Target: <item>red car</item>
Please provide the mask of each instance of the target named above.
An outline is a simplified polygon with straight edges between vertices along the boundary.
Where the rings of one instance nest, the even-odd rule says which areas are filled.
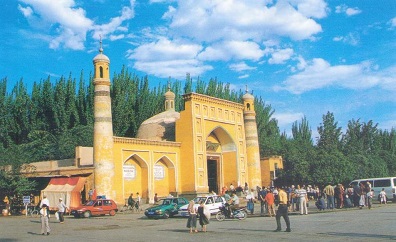
[[[85,204],[77,208],[72,210],[71,213],[75,218],[83,217],[88,218],[92,216],[109,214],[110,216],[114,216],[118,210],[116,203],[113,200],[109,199],[96,199],[98,200],[93,200],[89,201]]]

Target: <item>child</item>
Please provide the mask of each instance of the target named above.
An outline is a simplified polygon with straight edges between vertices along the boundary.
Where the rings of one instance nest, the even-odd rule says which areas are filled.
[[[387,200],[386,193],[384,188],[382,188],[382,190],[379,195],[380,195],[380,203],[383,204],[387,204]]]
[[[49,210],[47,204],[43,204],[41,210],[40,209],[41,221],[41,231],[42,235],[49,235],[51,230],[49,226]]]

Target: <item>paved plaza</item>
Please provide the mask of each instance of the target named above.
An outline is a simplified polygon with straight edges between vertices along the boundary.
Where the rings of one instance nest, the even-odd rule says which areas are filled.
[[[310,208],[310,215],[300,215],[295,213],[290,216],[292,233],[282,232],[272,232],[276,227],[275,218],[268,217],[250,216],[245,221],[229,220],[220,223],[212,217],[208,226],[208,232],[199,232],[195,234],[189,234],[186,225],[187,218],[175,218],[156,220],[149,220],[141,213],[118,214],[114,217],[106,216],[83,219],[77,219],[73,217],[67,216],[64,224],[59,224],[52,216],[50,224],[52,230],[50,236],[44,236],[40,234],[41,225],[39,219],[22,216],[14,216],[0,217],[0,241],[31,241],[126,241],[143,242],[158,241],[162,242],[209,241],[296,241],[387,241],[396,240],[396,204],[385,205],[374,204],[373,209],[338,209],[331,211],[318,212],[316,208]],[[282,220],[282,230],[286,228],[283,220]]]

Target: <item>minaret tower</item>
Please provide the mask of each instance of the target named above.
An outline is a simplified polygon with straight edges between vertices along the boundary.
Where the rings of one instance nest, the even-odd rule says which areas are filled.
[[[170,82],[170,78],[169,77],[168,85],[168,89],[164,96],[165,96],[165,111],[175,111],[175,95],[171,90]]]
[[[94,135],[93,139],[94,143],[93,151],[94,155],[94,185],[97,195],[106,195],[107,198],[115,198],[115,193],[113,187],[114,170],[113,149],[113,135],[110,87],[109,66],[110,62],[109,58],[103,54],[102,40],[100,40],[99,54],[95,56],[93,60],[94,68]]]
[[[246,88],[246,92],[243,96],[244,112],[245,136],[246,142],[246,148],[248,179],[248,183],[251,188],[255,188],[257,186],[262,186],[260,160],[259,146],[256,119],[256,115],[254,107],[254,96],[248,92],[247,86]]]

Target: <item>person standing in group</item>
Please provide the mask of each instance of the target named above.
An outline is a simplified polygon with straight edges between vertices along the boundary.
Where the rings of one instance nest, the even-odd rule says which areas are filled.
[[[260,209],[261,207],[260,215],[263,216],[266,214],[266,206],[268,207],[267,201],[265,199],[267,192],[266,187],[265,189],[264,185],[258,193],[258,198],[260,202]]]
[[[254,212],[254,204],[255,198],[254,191],[252,188],[251,191],[247,191],[246,196],[247,204],[247,208],[251,213],[253,216]]]
[[[137,195],[135,207],[137,211],[138,211],[142,210],[140,209],[141,199],[141,195],[140,197],[139,192],[137,192],[136,195]]]
[[[384,188],[383,187],[379,195],[380,197],[380,203],[383,204],[387,204],[387,200],[386,193]]]
[[[41,218],[41,234],[44,235],[49,235],[51,231],[49,224],[49,206],[48,208],[47,204],[43,204],[40,211]]]
[[[299,205],[300,210],[300,214],[303,215],[303,214],[308,215],[307,204],[307,200],[308,200],[307,196],[307,192],[304,188],[303,186],[301,189],[299,184],[296,192],[299,198],[300,202],[300,207]]]
[[[365,188],[365,184],[364,186],[363,182],[360,182],[360,190],[359,188],[360,193],[359,208],[362,209],[366,204],[366,199],[367,193]]]
[[[198,232],[196,228],[197,222],[197,212],[195,206],[194,207],[195,203],[192,199],[189,203],[187,210],[189,213],[189,217],[187,223],[187,228],[190,228],[190,233],[193,233],[193,230],[195,233]]]
[[[207,216],[209,215],[210,217],[210,212],[208,215],[207,208],[206,210],[204,200],[201,200],[199,203],[200,206],[199,206],[197,211],[199,216],[199,222],[201,226],[201,230],[202,232],[206,232],[207,230],[207,224],[209,224],[209,219],[211,218]]]
[[[327,209],[333,209],[335,208],[334,197],[334,188],[330,183],[324,188],[323,192],[326,194],[327,198]]]
[[[58,210],[59,220],[62,225],[64,222],[64,215],[67,209],[67,207],[63,201],[63,199],[61,198],[59,198],[59,202],[57,206],[58,208]]]
[[[372,206],[372,199],[374,195],[374,191],[372,188],[371,191],[367,193],[367,205],[370,210]]]
[[[268,211],[268,212],[271,218],[274,215],[275,216],[274,198],[274,196],[271,190],[269,188],[264,198],[267,205]]]
[[[128,199],[128,206],[130,209],[134,209],[133,208],[135,205],[135,200],[133,198],[133,193],[131,193]]]
[[[273,232],[280,232],[281,230],[281,225],[280,218],[283,217],[286,223],[286,228],[285,232],[291,232],[290,221],[288,213],[288,198],[287,194],[284,190],[279,187],[278,186],[278,190],[279,204],[278,209],[276,213],[276,219],[277,227],[275,231]]]

